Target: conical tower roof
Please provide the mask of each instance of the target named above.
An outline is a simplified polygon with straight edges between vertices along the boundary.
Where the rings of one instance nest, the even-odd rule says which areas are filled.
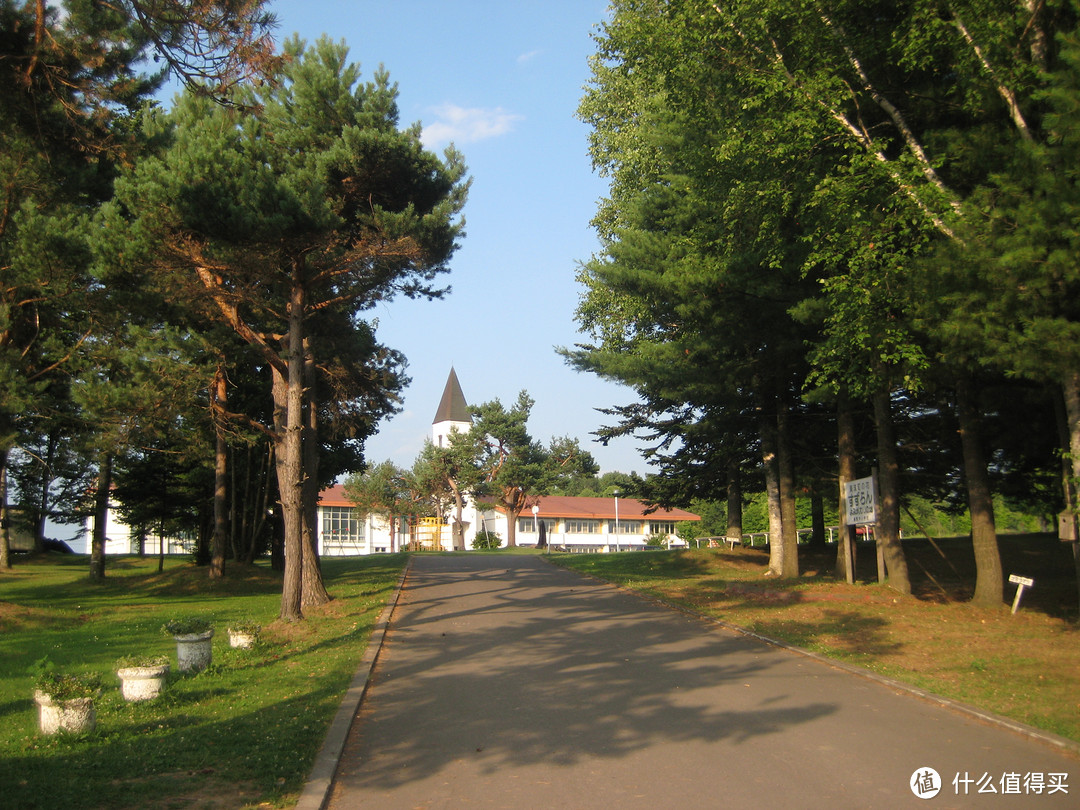
[[[438,424],[444,422],[472,423],[472,418],[461,388],[455,371],[452,366],[439,406],[432,424]]]

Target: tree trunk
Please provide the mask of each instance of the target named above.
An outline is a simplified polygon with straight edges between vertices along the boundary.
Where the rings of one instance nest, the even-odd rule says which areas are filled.
[[[1065,483],[1067,508],[1072,510],[1073,517],[1072,546],[1077,583],[1078,594],[1080,594],[1080,543],[1077,536],[1080,531],[1080,518],[1077,500],[1077,486],[1080,481],[1080,371],[1066,375],[1063,387],[1065,418],[1068,442],[1067,449],[1071,465]]]
[[[516,547],[516,525],[518,516],[523,510],[526,504],[523,490],[519,487],[515,487],[504,490],[504,501],[507,514],[508,523],[507,528],[507,548]]]
[[[766,415],[762,414],[759,423],[761,448],[765,477],[768,509],[770,558],[767,576],[782,576],[784,568],[783,554],[781,498],[778,462],[775,448],[776,440],[775,415]]]
[[[972,539],[977,572],[973,604],[989,606],[1000,605],[1003,599],[1004,580],[996,532],[994,510],[985,454],[982,444],[981,425],[971,377],[961,371],[956,386],[957,401],[956,408],[958,420],[972,529]]]
[[[783,546],[781,576],[785,578],[797,578],[799,574],[798,541],[796,509],[794,464],[790,447],[789,413],[786,403],[778,403],[776,443],[781,512],[781,541]]]
[[[52,483],[53,477],[51,473],[56,459],[56,451],[59,440],[54,431],[50,429],[47,439],[48,448],[45,461],[41,466],[41,472],[37,494],[37,514],[34,527],[33,545],[35,554],[44,551],[44,546],[46,523],[50,508]]]
[[[211,542],[211,556],[209,570],[209,579],[220,579],[224,577],[226,543],[228,530],[227,515],[228,482],[227,451],[223,421],[226,408],[227,396],[226,376],[223,362],[219,362],[212,385],[213,393],[211,407],[215,438],[215,472],[213,510],[214,527]]]
[[[101,581],[105,579],[106,533],[111,488],[112,466],[112,456],[108,453],[103,453],[98,476],[97,491],[95,497],[94,517],[91,541],[91,554],[89,574],[92,580]]]
[[[451,479],[447,481],[454,497],[455,509],[455,522],[452,529],[453,547],[455,551],[465,551],[465,546],[464,536],[465,530],[463,523],[464,499],[460,490],[455,481]]]
[[[309,339],[304,337],[304,395],[305,429],[302,436],[303,456],[303,524],[302,531],[303,553],[302,576],[302,607],[318,606],[331,601],[323,580],[317,542],[319,440],[318,435],[318,411],[316,399],[317,386],[315,363]]]
[[[837,577],[843,577],[847,583],[853,584],[855,580],[856,546],[856,527],[847,523],[846,484],[856,479],[855,421],[848,397],[841,391],[837,407],[838,454],[839,500],[839,533],[837,558],[835,572]]]
[[[8,569],[12,567],[11,561],[9,523],[9,511],[7,497],[7,460],[10,452],[6,449],[0,450],[0,569]]]
[[[1080,371],[1066,376],[1063,388],[1068,445],[1067,450],[1071,463],[1069,484],[1074,495],[1080,478]],[[1073,507],[1076,508],[1075,498],[1073,498]]]
[[[295,277],[300,268],[294,267],[294,276],[288,309],[289,332],[286,336],[286,357],[287,379],[282,379],[278,371],[274,369],[275,423],[275,448],[284,539],[284,576],[281,608],[279,616],[283,621],[289,622],[302,620],[303,514],[303,458],[302,447],[303,419],[303,316],[304,298],[303,289]]]
[[[876,541],[885,559],[888,585],[900,593],[911,594],[911,587],[906,560],[899,536],[900,502],[899,497],[899,465],[889,392],[886,387],[882,387],[873,397],[878,450],[879,471],[878,478],[880,501],[878,505],[878,519],[876,529]]]
[[[743,519],[742,512],[742,493],[738,461],[734,459],[729,459],[727,467],[727,521],[726,536],[741,540]]]
[[[826,533],[823,496],[819,485],[816,481],[811,492],[811,526],[812,530],[810,546],[819,551],[824,551],[826,547]]]

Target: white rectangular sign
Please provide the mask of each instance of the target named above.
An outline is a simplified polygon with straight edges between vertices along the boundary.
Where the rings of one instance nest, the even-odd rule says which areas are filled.
[[[1030,587],[1034,585],[1034,581],[1032,578],[1028,578],[1017,575],[1009,575],[1009,583],[1017,584],[1026,587]]]
[[[874,481],[874,477],[869,477],[852,481],[845,483],[845,491],[847,518],[847,525],[858,525],[871,524],[876,521],[876,503]]]

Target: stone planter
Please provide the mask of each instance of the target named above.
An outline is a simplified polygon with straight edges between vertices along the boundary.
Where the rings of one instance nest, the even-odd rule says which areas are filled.
[[[177,646],[178,671],[183,672],[199,672],[209,666],[212,660],[212,639],[214,632],[211,628],[208,632],[174,636]]]
[[[125,700],[132,702],[152,699],[157,697],[163,690],[169,670],[168,663],[155,666],[138,666],[124,667],[117,670],[117,674],[121,681],[121,693]]]
[[[92,731],[96,725],[96,716],[93,698],[87,697],[56,701],[48,695],[36,690],[34,698],[39,708],[39,723],[42,734],[51,735],[61,732],[80,733]]]
[[[230,647],[240,649],[251,649],[255,644],[257,640],[257,633],[253,631],[232,629],[228,630]]]

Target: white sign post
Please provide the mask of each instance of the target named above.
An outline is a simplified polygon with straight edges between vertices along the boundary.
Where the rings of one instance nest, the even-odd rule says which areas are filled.
[[[876,523],[876,483],[875,476],[853,480],[845,484],[846,516],[846,525],[870,525]],[[882,547],[877,543],[877,554],[878,579],[883,582],[885,578],[885,566]]]
[[[1016,575],[1010,575],[1009,582],[1018,585],[1012,607],[1012,613],[1015,614],[1018,610],[1022,595],[1026,587],[1031,587],[1035,584],[1033,579]]]
[[[874,481],[874,477],[868,477],[851,481],[845,484],[845,488],[847,516],[846,521],[847,525],[864,525],[876,523],[876,501]]]

